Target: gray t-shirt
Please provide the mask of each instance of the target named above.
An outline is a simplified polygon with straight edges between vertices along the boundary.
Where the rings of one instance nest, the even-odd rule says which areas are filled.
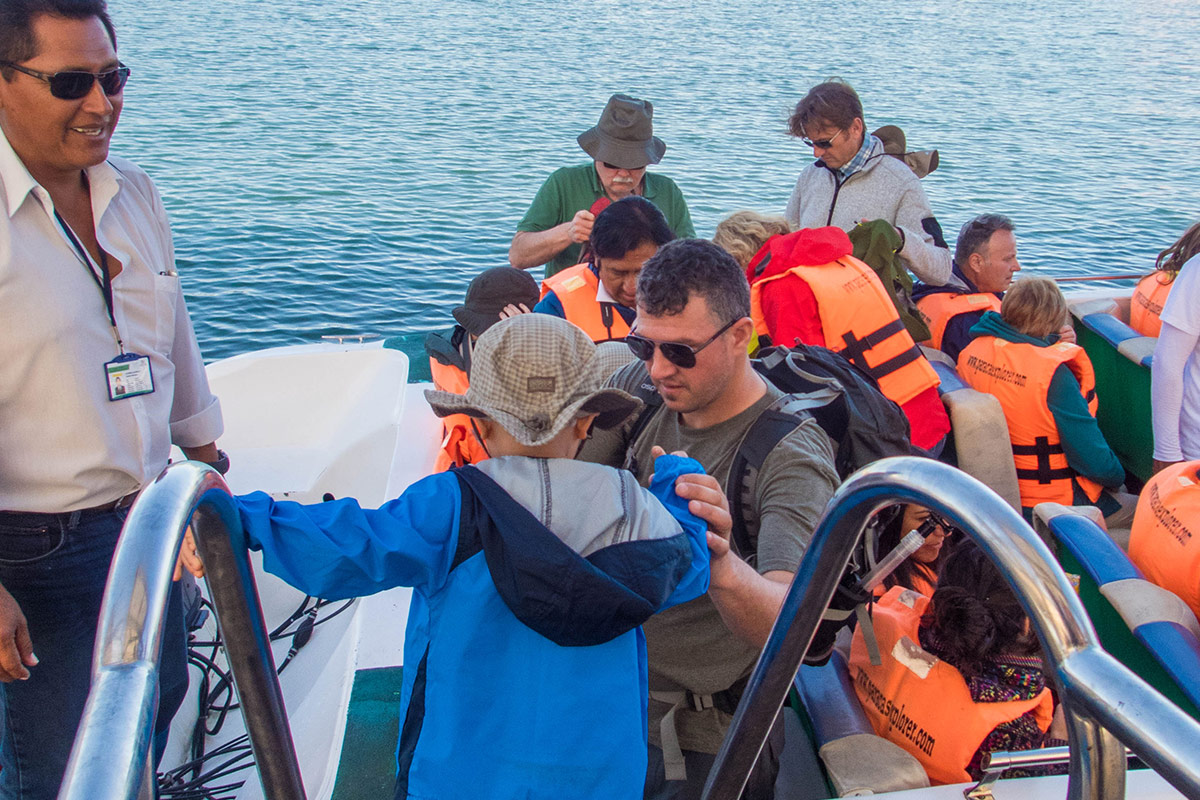
[[[807,420],[786,437],[768,454],[756,482],[753,512],[760,521],[757,548],[757,568],[760,573],[776,570],[795,571],[822,511],[839,482],[831,442],[814,420]],[[697,694],[712,694],[727,689],[749,674],[760,651],[730,633],[708,595],[657,614],[644,624],[649,656],[649,679],[651,692],[689,690]],[[668,451],[685,450],[725,487],[735,452],[751,424],[783,393],[769,384],[765,396],[734,418],[703,429],[683,427],[677,413],[663,407],[643,430],[634,444],[638,481],[647,486],[654,466],[649,451],[656,444]],[[682,749],[716,753],[732,717],[718,710],[680,709],[675,718]],[[597,430],[581,451],[580,459],[619,466],[625,461],[631,424],[611,431]],[[639,362],[621,369],[609,380],[610,385],[630,391],[646,378],[645,366]],[[650,700],[650,740],[660,745],[659,723],[671,704]]]

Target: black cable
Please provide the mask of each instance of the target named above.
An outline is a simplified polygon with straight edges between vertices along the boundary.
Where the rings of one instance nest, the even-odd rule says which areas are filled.
[[[212,640],[189,639],[188,664],[196,666],[200,673],[197,722],[193,730],[190,750],[191,760],[159,775],[159,793],[163,800],[233,800],[232,792],[241,787],[244,780],[215,786],[206,785],[254,766],[253,753],[245,734],[206,752],[206,738],[219,734],[230,711],[240,709],[240,704],[235,702],[234,685],[231,672],[218,664],[216,659],[224,647],[219,628]],[[320,615],[321,610],[336,602],[306,595],[294,612],[269,634],[269,641],[278,641],[291,636],[292,645],[276,670],[278,675],[309,642],[316,627],[343,613],[355,603],[357,598],[350,599],[328,614]],[[201,606],[215,611],[208,599],[200,597]]]

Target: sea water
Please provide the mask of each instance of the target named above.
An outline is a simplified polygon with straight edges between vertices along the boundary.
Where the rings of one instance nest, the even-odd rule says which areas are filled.
[[[780,214],[811,152],[785,133],[789,110],[810,86],[836,74],[852,83],[863,98],[867,126],[899,124],[913,149],[938,148],[942,166],[922,182],[950,242],[966,218],[997,211],[1015,219],[1023,267],[1053,276],[1139,272],[1200,216],[1200,3],[1190,0],[1030,3],[1016,0],[767,2],[749,0],[628,2],[301,0],[111,0],[122,58],[133,70],[112,151],[137,161],[156,179],[173,222],[178,263],[198,337],[208,360],[273,345],[312,342],[327,334],[401,334],[445,325],[473,274],[504,263],[515,225],[550,170],[586,160],[574,138],[595,123],[609,94],[622,91],[654,102],[656,132],[668,145],[658,170],[676,180],[688,200],[698,235],[709,236],[722,216],[741,207]]]

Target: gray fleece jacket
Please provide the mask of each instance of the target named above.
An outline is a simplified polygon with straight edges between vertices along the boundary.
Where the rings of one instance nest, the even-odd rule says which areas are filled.
[[[822,227],[833,225],[849,231],[862,220],[884,219],[902,232],[904,242],[900,255],[912,273],[928,285],[941,285],[951,278],[952,258],[919,180],[909,167],[898,159],[886,155],[878,138],[872,137],[872,150],[866,165],[839,184],[839,176],[818,161],[805,168],[800,175],[788,204],[786,216],[793,229]]]

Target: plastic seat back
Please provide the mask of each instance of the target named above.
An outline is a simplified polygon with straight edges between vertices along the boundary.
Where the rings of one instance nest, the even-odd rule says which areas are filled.
[[[1073,304],[1071,308],[1078,342],[1086,351],[1094,367],[1099,408],[1097,418],[1104,436],[1127,470],[1143,481],[1152,474],[1153,435],[1151,426],[1150,373],[1151,356],[1157,339],[1141,336],[1117,316],[1116,302],[1094,300]]]
[[[1039,505],[1038,515],[1046,524],[1055,542],[1064,571],[1079,576],[1079,592],[1105,648],[1193,717],[1200,719],[1200,625],[1191,611],[1178,596],[1148,581],[1103,529],[1087,518],[1073,514],[1063,507],[1049,514]]]
[[[810,723],[817,748],[828,779],[837,796],[863,795],[925,787],[929,785],[928,778],[919,762],[903,748],[875,734],[854,691],[846,663],[837,651],[822,667],[802,666],[793,682]]]
[[[941,381],[938,389],[951,421],[956,465],[991,488],[1017,510],[1021,510],[1020,495],[1007,425],[1000,402],[992,395],[978,391],[966,385],[952,365],[946,360],[937,359],[931,362]]]

